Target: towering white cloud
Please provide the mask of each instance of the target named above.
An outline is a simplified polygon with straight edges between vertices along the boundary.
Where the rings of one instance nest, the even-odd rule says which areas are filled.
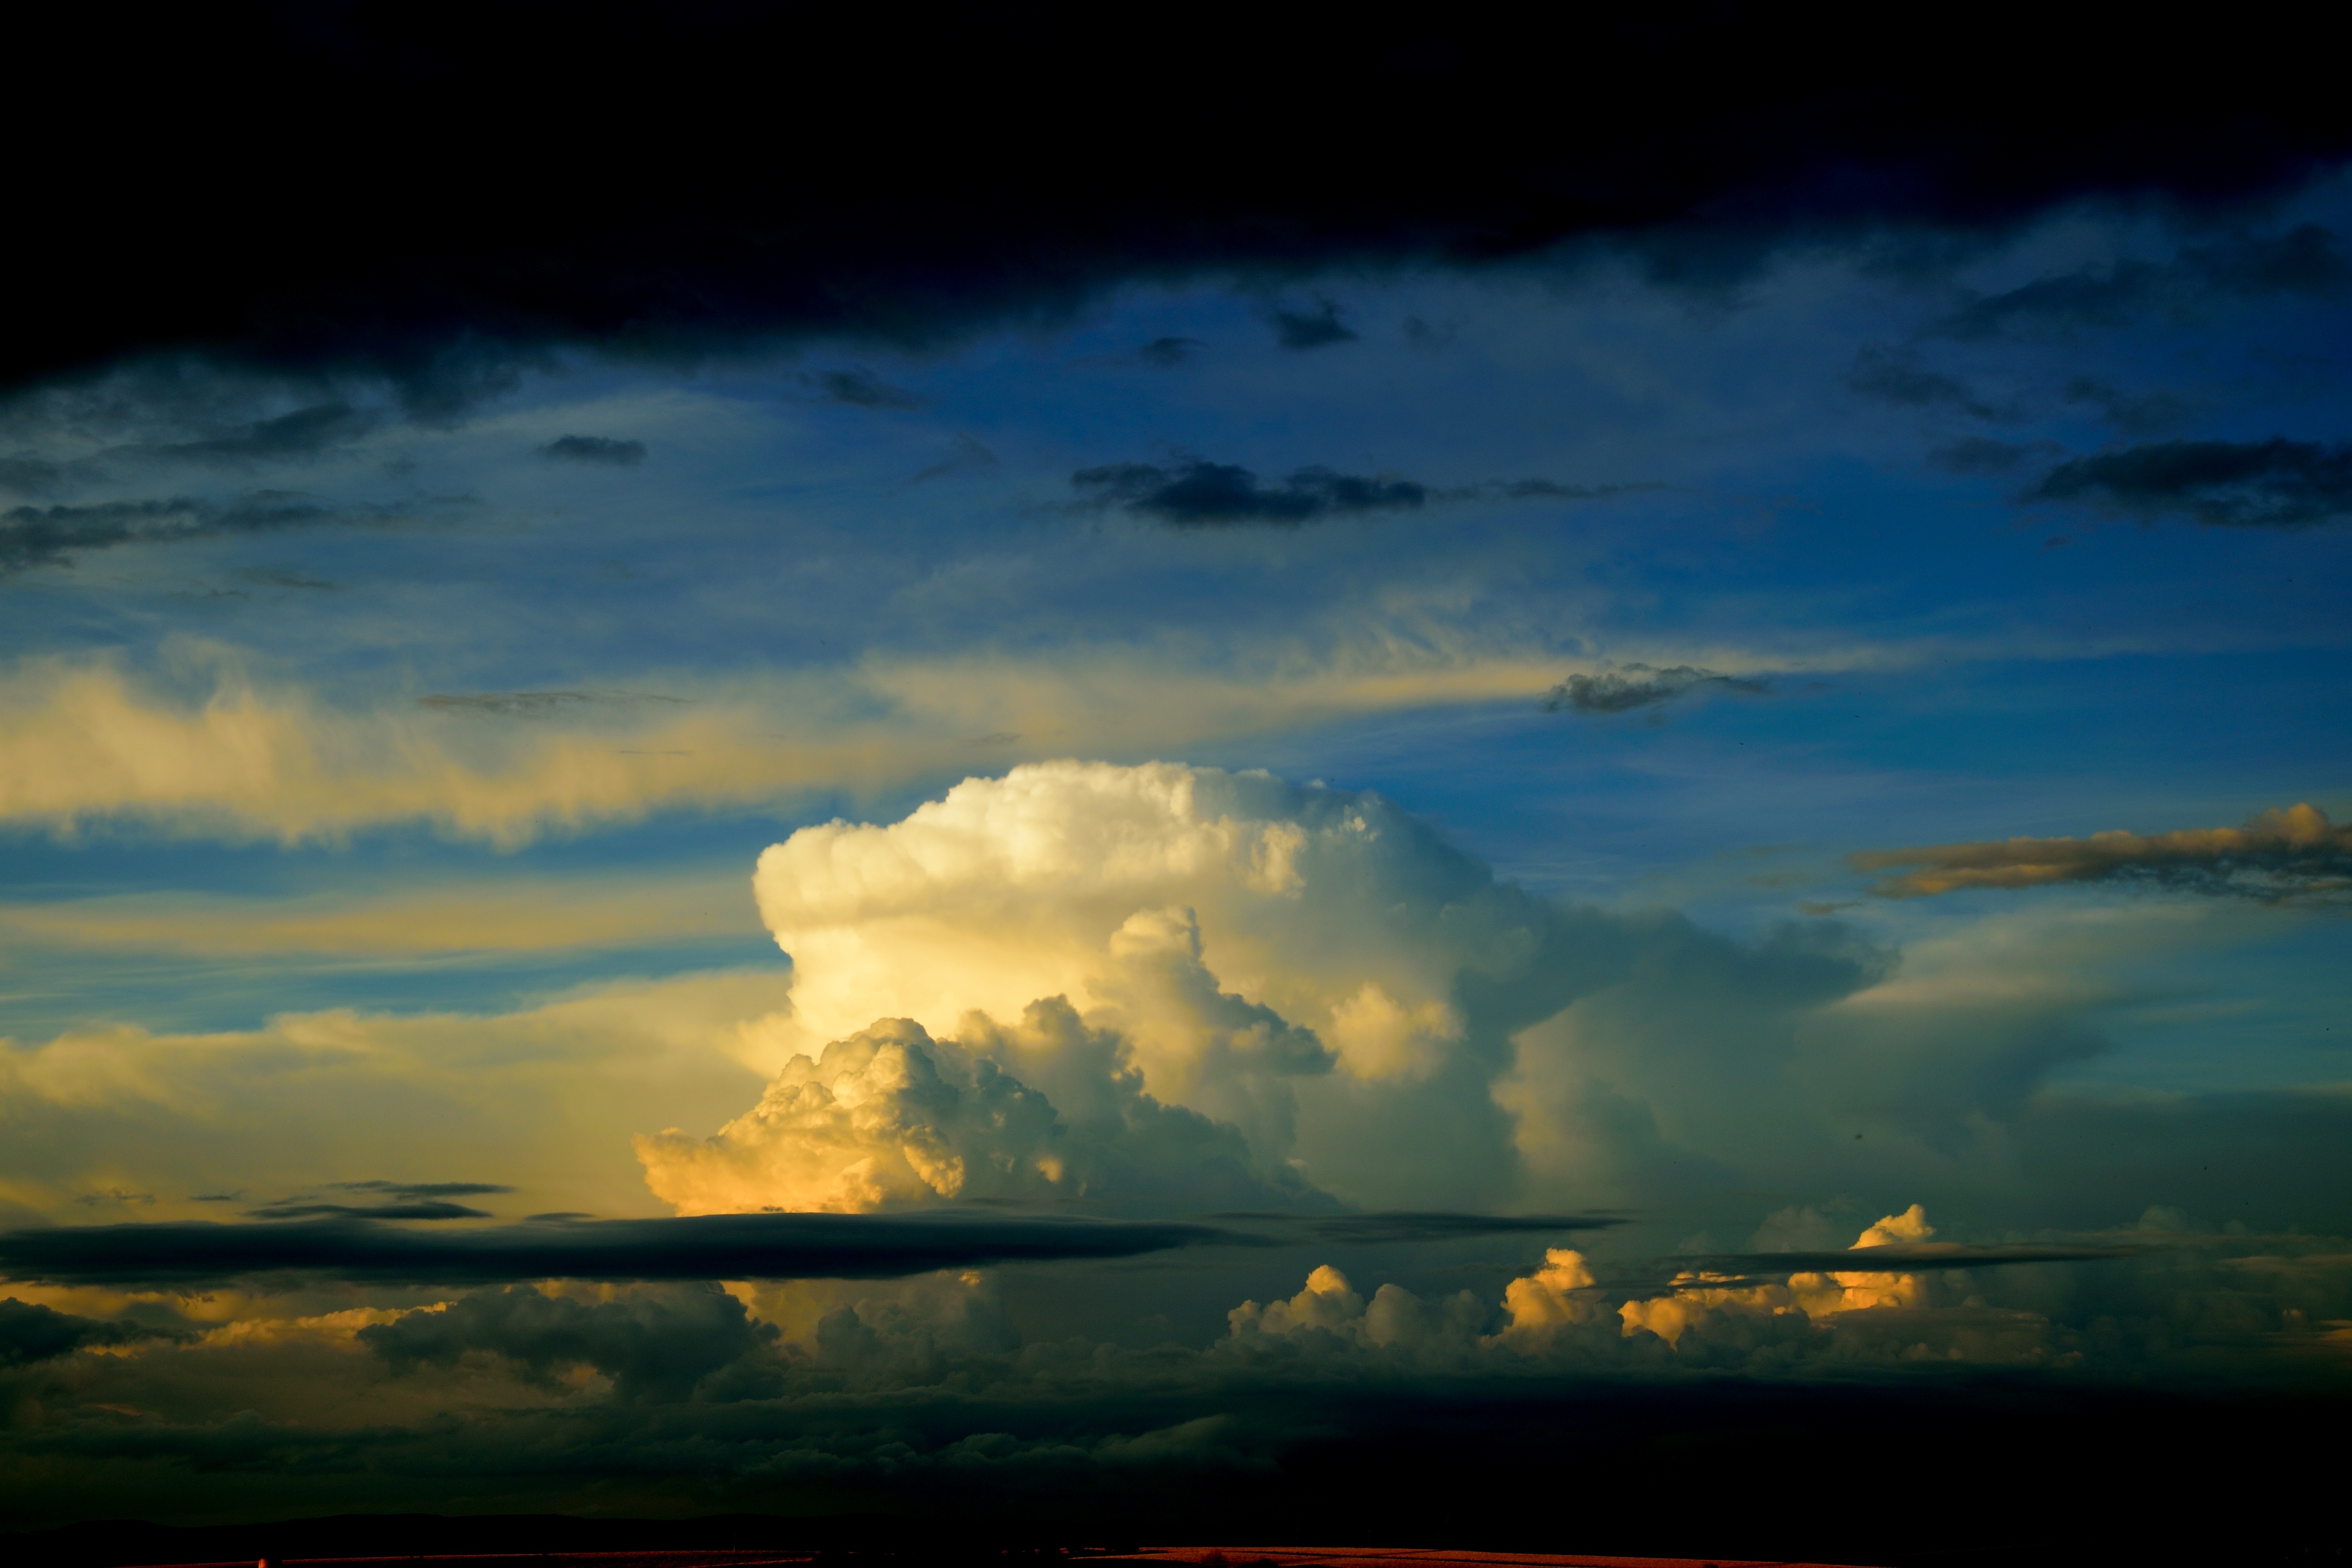
[[[940,1201],[1083,1199],[1118,1209],[1192,1211],[1328,1202],[1284,1166],[1262,1161],[1238,1129],[1148,1095],[1118,1035],[1087,1026],[1063,999],[1034,1003],[1013,1026],[970,1015],[962,1036],[935,1038],[911,1019],[887,1019],[787,1064],[756,1106],[706,1139],[675,1130],[635,1141],[654,1193],[688,1215],[761,1210],[866,1212]]]
[[[1303,1155],[1310,1180],[1329,1175],[1370,1196],[1361,1174],[1430,1173],[1461,1162],[1474,1179],[1508,1152],[1484,1066],[1465,1060],[1474,1035],[1456,997],[1465,973],[1513,971],[1545,946],[1545,912],[1380,796],[1160,763],[1133,767],[1067,762],[1017,767],[1002,778],[968,780],[894,826],[834,824],[800,831],[762,856],[754,884],[762,915],[797,968],[793,1049],[812,1054],[887,1016],[912,1019],[936,1037],[959,1030],[967,1013],[1008,1019],[1039,998],[1064,996],[1092,1027],[1117,1031],[1146,1090],[1241,1130],[1266,1168]],[[1414,1123],[1422,1138],[1370,1159],[1364,1134]]]

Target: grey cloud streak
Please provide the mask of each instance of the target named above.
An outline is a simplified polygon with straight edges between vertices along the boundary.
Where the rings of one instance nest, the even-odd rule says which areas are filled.
[[[2352,516],[2352,446],[2276,437],[2256,442],[2180,439],[2114,448],[2056,464],[2021,498],[2025,502],[2085,502],[2111,511],[2146,517],[2176,515],[2207,527],[2301,529]]]
[[[226,503],[185,498],[38,506],[22,505],[0,512],[0,577],[43,565],[70,565],[77,554],[135,543],[155,543],[236,535],[257,534],[326,524],[384,524],[410,515],[400,510],[374,505],[328,502],[291,492],[262,490]]]
[[[1751,696],[1769,694],[1769,684],[1758,679],[1737,677],[1691,665],[1658,668],[1635,661],[1596,674],[1573,674],[1547,694],[1539,705],[1547,712],[1571,711],[1586,714],[1616,714],[1669,702],[1703,689],[1715,688]]]
[[[1881,897],[1902,899],[1986,889],[2018,889],[2064,884],[2135,883],[2183,892],[2242,897],[2268,902],[2335,899],[2352,894],[2352,827],[2337,826],[2315,805],[2302,804],[2261,814],[2241,827],[2184,830],[2146,835],[2116,830],[2077,837],[2032,837],[1862,852],[1848,858],[1857,871],[1887,872],[1870,889]]]

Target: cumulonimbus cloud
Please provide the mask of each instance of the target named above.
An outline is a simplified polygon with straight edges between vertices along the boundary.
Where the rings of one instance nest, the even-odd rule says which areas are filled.
[[[2185,830],[2147,835],[2112,829],[2082,837],[2032,837],[1863,852],[1849,858],[1856,870],[1886,873],[1870,889],[1883,898],[1914,898],[1980,889],[2020,889],[2068,884],[2135,883],[2175,890],[2275,901],[2336,900],[2352,893],[2352,827],[2336,826],[2316,805],[2300,805],[2264,812],[2240,827]]]

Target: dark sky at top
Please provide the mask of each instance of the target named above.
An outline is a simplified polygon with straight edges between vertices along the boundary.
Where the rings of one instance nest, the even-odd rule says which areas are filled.
[[[1635,246],[1654,274],[1702,289],[1738,279],[1780,247],[1881,239],[1891,266],[1926,266],[2059,204],[2091,195],[2211,215],[2274,195],[2352,142],[2352,121],[2315,15],[2215,33],[2008,6],[1901,21],[1745,5],[1413,18],[1403,26],[1239,10],[1120,21],[1012,7],[924,15],[815,6],[351,4],[167,11],[97,8],[45,16],[15,34],[25,121],[39,146],[13,174],[15,312],[0,377],[18,384],[149,353],[190,351],[278,368],[389,374],[419,412],[449,411],[520,355],[562,343],[671,357],[741,350],[745,339],[825,332],[922,344],[998,320],[1050,317],[1122,280],[1435,262],[1473,268],[1586,237]]]

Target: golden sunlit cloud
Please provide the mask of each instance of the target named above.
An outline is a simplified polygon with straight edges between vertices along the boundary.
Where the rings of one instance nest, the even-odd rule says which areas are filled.
[[[1000,759],[1077,753],[1139,757],[1228,738],[1299,729],[1375,713],[1536,700],[1582,661],[1425,632],[1256,648],[1110,647],[1047,658],[871,658],[850,668],[687,685],[692,696],[599,700],[615,694],[563,690],[430,696],[367,709],[339,708],[310,691],[251,679],[224,649],[187,657],[176,696],[105,663],[34,661],[0,679],[0,820],[70,833],[81,823],[124,818],[178,835],[299,842],[339,839],[368,827],[410,822],[502,847],[663,811],[742,808],[839,791],[859,795]],[[1707,656],[1720,668],[1761,668],[1756,657],[1718,650]]]
[[[278,955],[381,957],[517,952],[670,944],[761,932],[740,868],[712,874],[457,878],[381,892],[344,891],[272,898],[190,894],[126,895],[0,906],[0,939],[17,947],[230,958]]]

